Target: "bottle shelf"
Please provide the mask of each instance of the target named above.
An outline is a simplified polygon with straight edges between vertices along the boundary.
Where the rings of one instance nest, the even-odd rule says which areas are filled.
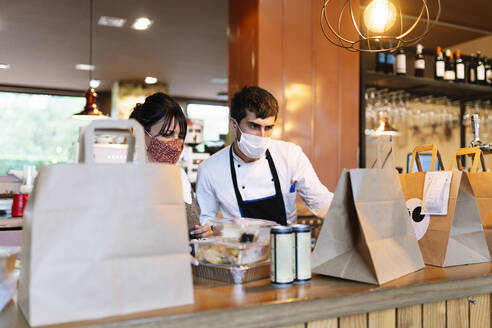
[[[492,99],[492,86],[477,85],[467,83],[451,82],[411,76],[405,75],[400,75],[388,74],[372,71],[367,71],[363,73],[362,78],[366,88],[368,87],[387,88],[391,90],[402,89],[415,94],[424,96],[426,95],[445,96],[453,100],[461,100],[463,101],[479,99]]]

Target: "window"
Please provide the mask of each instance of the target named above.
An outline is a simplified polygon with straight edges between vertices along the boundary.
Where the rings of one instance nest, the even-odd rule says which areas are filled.
[[[216,141],[220,140],[220,135],[224,135],[228,134],[229,130],[229,107],[225,106],[216,105],[194,104],[187,104],[187,114],[189,119],[198,119],[203,120],[204,124],[204,141]]]
[[[70,163],[75,161],[75,148],[80,126],[88,125],[88,121],[72,120],[71,115],[81,111],[85,103],[85,97],[43,95],[7,92],[0,92],[0,175],[5,175],[9,169],[22,170],[24,165],[31,164],[38,168],[44,164],[59,163]]]

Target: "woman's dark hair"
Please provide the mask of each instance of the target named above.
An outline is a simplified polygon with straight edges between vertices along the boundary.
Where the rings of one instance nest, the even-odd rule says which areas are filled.
[[[254,86],[249,87],[245,87],[234,95],[231,101],[230,112],[231,117],[235,119],[239,123],[246,115],[246,110],[247,110],[255,114],[257,118],[261,118],[263,119],[274,115],[276,120],[279,110],[278,103],[274,96],[264,89]]]
[[[130,116],[139,122],[149,134],[152,126],[159,121],[164,118],[162,126],[158,134],[164,136],[168,133],[174,131],[179,124],[180,131],[179,138],[181,139],[185,139],[187,128],[187,120],[179,104],[171,97],[161,92],[158,92],[146,98],[143,104],[138,103],[134,108]],[[174,118],[174,124],[172,127],[171,125]]]

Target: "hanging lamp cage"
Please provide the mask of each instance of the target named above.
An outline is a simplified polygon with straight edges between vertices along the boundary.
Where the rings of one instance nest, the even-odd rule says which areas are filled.
[[[401,0],[373,0],[366,6],[353,6],[354,0],[323,0],[323,4],[320,17],[321,30],[325,38],[334,45],[352,52],[392,52],[403,47],[409,47],[415,45],[428,35],[440,18],[441,8],[440,0],[405,0],[407,4],[419,5],[418,14],[413,17],[402,13]],[[338,10],[336,26],[328,17]],[[347,24],[352,24],[354,32],[348,32]],[[433,5],[434,18],[431,17],[431,1]],[[340,1],[345,1],[343,5],[339,10]],[[361,13],[359,16],[359,8]],[[410,20],[410,23],[405,23]]]

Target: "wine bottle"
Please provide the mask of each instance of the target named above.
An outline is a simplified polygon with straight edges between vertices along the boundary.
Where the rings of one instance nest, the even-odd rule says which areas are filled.
[[[492,71],[491,67],[490,60],[485,57],[485,73],[486,85],[492,85]]]
[[[456,81],[459,82],[465,82],[465,64],[462,58],[461,59],[461,54],[460,49],[457,49],[456,52],[455,68],[456,70]]]
[[[384,52],[377,52],[376,55],[376,64],[375,68],[376,72],[385,72],[386,64],[386,53]],[[376,40],[376,44],[378,45],[379,49],[383,49],[382,44],[380,40]]]
[[[477,51],[476,62],[476,71],[477,75],[476,76],[477,80],[477,84],[479,84],[483,85],[486,83],[485,76],[485,65],[483,60],[481,56],[480,55],[480,51]]]
[[[416,49],[416,57],[414,63],[414,75],[417,77],[424,77],[425,67],[425,62],[424,57],[422,53],[423,49],[423,47],[421,44],[417,44]]]
[[[406,55],[403,49],[401,47],[398,51],[397,55],[396,53],[395,71],[397,75],[405,75],[407,74],[406,65]]]
[[[392,52],[388,52],[386,55],[386,63],[385,72],[388,73],[394,73],[394,53]],[[391,42],[391,40],[389,40],[388,43],[388,47],[390,48],[392,47]]]
[[[445,69],[444,80],[451,82],[454,82],[456,78],[455,67],[455,62],[454,60],[452,51],[449,49],[446,50],[446,54]]]
[[[476,63],[476,59],[474,55],[472,53],[471,59],[469,64],[468,75],[468,82],[472,84],[476,84],[477,82],[477,72],[476,67],[477,69]]]
[[[445,64],[441,49],[442,48],[438,46],[436,49],[436,55],[434,63],[434,78],[438,80],[442,80],[444,78],[445,68]]]
[[[376,72],[385,72],[386,58],[386,54],[383,52],[378,52],[376,55]]]

